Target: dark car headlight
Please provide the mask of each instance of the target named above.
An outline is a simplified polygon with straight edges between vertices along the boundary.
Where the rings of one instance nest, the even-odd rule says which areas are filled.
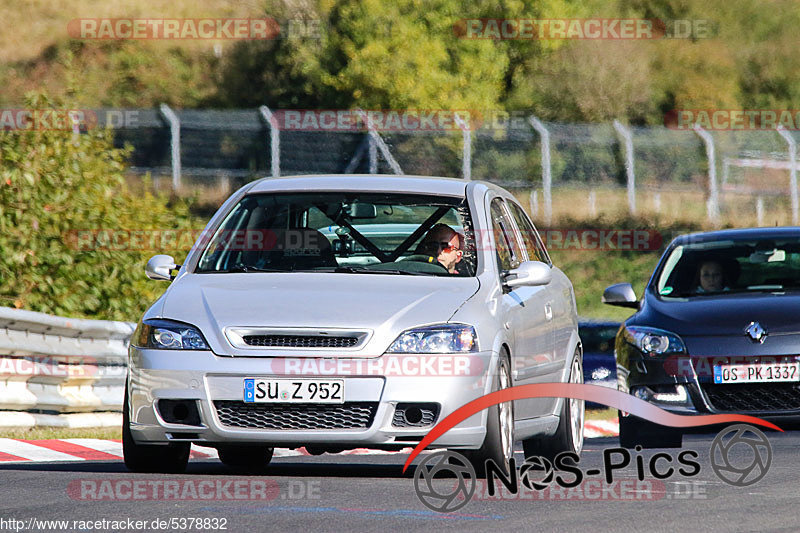
[[[172,350],[210,350],[199,329],[191,325],[175,321],[159,319],[150,319],[140,323],[133,337],[133,344],[139,347],[146,348]]]
[[[462,353],[478,351],[477,337],[474,327],[463,324],[442,324],[438,325],[416,328],[404,331],[392,344],[386,353]]]
[[[624,330],[623,335],[626,341],[635,346],[645,354],[651,356],[657,356],[675,354],[686,353],[686,349],[684,343],[678,335],[671,332],[655,328],[635,326],[626,326]]]

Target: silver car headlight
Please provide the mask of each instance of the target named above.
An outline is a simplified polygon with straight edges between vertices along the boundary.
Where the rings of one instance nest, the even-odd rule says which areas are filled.
[[[686,353],[686,348],[681,338],[675,334],[661,329],[636,326],[627,326],[624,330],[623,334],[626,341],[640,349],[645,354],[651,356],[656,356],[673,354]]]
[[[159,319],[152,319],[141,322],[134,336],[134,344],[140,347],[147,348],[173,350],[210,350],[198,328],[194,326],[174,321]]]
[[[417,353],[436,354],[478,352],[477,336],[474,327],[463,324],[442,324],[411,329],[404,332],[394,341],[386,353]]]

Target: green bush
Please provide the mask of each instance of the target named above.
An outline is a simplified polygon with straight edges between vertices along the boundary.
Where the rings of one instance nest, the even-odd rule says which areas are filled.
[[[126,232],[136,230],[202,229],[204,223],[191,215],[189,201],[176,200],[129,188],[124,181],[125,162],[130,150],[114,148],[109,132],[96,129],[79,135],[57,130],[0,131],[0,305],[69,316],[133,321],[167,286],[146,280],[143,269],[147,259],[156,253],[172,253],[180,263],[188,251],[186,239],[172,243],[171,249],[160,250],[125,239]],[[66,109],[42,96],[29,98],[27,107],[33,109]],[[115,235],[123,237],[107,244],[100,235]],[[77,239],[81,235],[91,235],[89,239]]]

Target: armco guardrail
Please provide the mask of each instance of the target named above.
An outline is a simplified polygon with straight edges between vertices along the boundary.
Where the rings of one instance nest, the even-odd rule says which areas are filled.
[[[126,371],[127,345],[135,327],[134,323],[66,318],[36,312],[0,307],[0,410],[9,411],[34,411],[42,413],[78,413],[108,411],[121,411]],[[0,411],[0,421],[5,415]]]

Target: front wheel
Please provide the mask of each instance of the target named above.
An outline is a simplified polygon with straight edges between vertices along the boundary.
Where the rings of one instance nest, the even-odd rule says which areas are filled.
[[[190,452],[190,443],[170,443],[166,445],[153,445],[137,444],[134,440],[130,428],[128,387],[126,382],[123,406],[122,439],[124,463],[130,471],[142,473],[181,473],[185,471],[188,463]]]
[[[580,455],[584,441],[585,400],[570,398],[564,398],[557,430],[554,435],[545,437],[532,437],[523,441],[523,449],[525,457],[540,456],[553,460],[559,453],[570,452]],[[583,372],[581,351],[576,350],[570,368],[569,383],[583,383]]]
[[[463,451],[465,455],[473,465],[478,476],[482,477],[486,475],[486,462],[491,459],[500,469],[508,474],[509,462],[513,456],[514,436],[514,419],[513,400],[491,406],[488,413],[485,439],[480,449]],[[499,362],[495,381],[494,392],[512,387],[509,363],[504,355]]]

